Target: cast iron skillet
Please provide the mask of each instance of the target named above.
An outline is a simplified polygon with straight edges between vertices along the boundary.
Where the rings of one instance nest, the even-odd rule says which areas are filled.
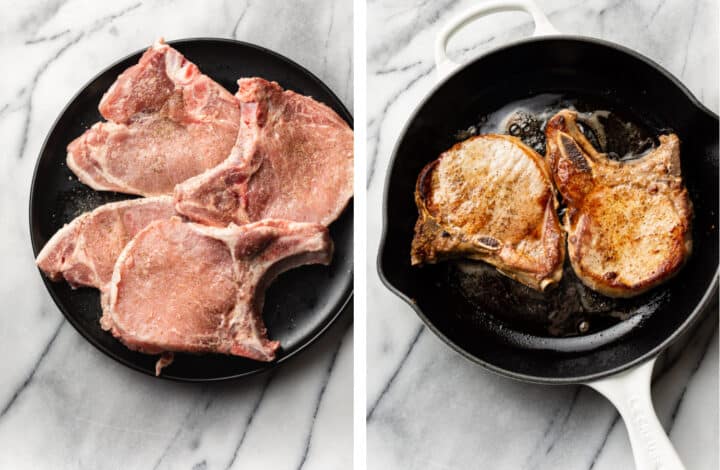
[[[304,266],[283,274],[268,288],[263,315],[270,337],[282,343],[276,362],[264,363],[242,358],[219,355],[194,355],[178,354],[173,364],[163,370],[162,378],[189,381],[209,381],[235,378],[269,369],[297,354],[317,339],[336,319],[352,297],[353,249],[353,202],[331,226],[330,231],[336,248],[331,266]],[[70,102],[55,123],[44,144],[36,165],[30,196],[30,230],[33,250],[35,255],[58,229],[81,213],[108,202],[131,198],[132,196],[116,193],[97,192],[79,183],[65,163],[67,144],[94,123],[102,119],[97,108],[101,97],[121,72],[137,62],[143,51],[139,51],[114,64],[92,79]],[[314,98],[330,106],[352,126],[352,116],[337,97],[316,77],[303,67],[276,53],[254,45],[232,40],[200,38],[169,42],[203,71],[233,94],[237,89],[236,80],[241,77],[257,76],[276,81],[283,87]],[[136,370],[153,375],[156,357],[132,352],[100,328],[98,321],[101,315],[98,290],[87,288],[72,290],[66,282],[51,282],[43,275],[45,284],[55,302],[70,323],[90,342],[109,356]]]
[[[440,36],[436,50],[437,69],[449,72],[418,107],[398,139],[386,178],[384,206],[384,230],[378,257],[378,271],[384,284],[413,308],[430,329],[463,356],[497,373],[520,380],[549,384],[587,383],[612,376],[654,358],[702,315],[718,292],[718,117],[701,105],[675,77],[640,54],[604,41],[579,37],[560,37],[535,5],[527,0],[484,3],[457,19]],[[636,314],[610,328],[589,335],[559,338],[527,331],[489,315],[480,302],[470,302],[452,282],[452,262],[418,268],[410,266],[410,246],[418,213],[414,200],[415,181],[422,168],[457,141],[456,132],[471,126],[505,105],[546,93],[562,95],[566,101],[595,102],[640,120],[657,135],[671,129],[681,137],[682,172],[694,206],[693,236],[694,254],[677,276],[631,306]],[[445,51],[448,38],[461,26],[482,15],[503,10],[523,10],[532,14],[536,24],[536,35],[553,35],[520,41],[494,50],[459,68],[448,61]],[[538,301],[515,293],[504,301],[509,310]],[[649,374],[646,370],[648,394],[649,399]],[[624,417],[623,405],[616,403]],[[652,370],[652,361],[644,369]]]

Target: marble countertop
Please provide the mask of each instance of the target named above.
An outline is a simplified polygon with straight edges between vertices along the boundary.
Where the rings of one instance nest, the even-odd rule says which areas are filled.
[[[381,231],[381,208],[384,177],[394,143],[410,114],[435,83],[433,43],[440,26],[479,0],[441,1],[374,1],[368,3],[368,141],[368,344],[368,469],[444,469],[483,468],[498,470],[585,469],[608,470],[632,468],[632,457],[625,428],[611,404],[589,388],[577,386],[551,387],[526,384],[499,377],[467,361],[435,337],[404,302],[389,292],[378,279],[374,262]],[[540,5],[561,32],[602,38],[630,47],[654,59],[676,75],[708,108],[718,112],[718,1],[655,0],[644,2],[596,0],[539,0]],[[700,326],[696,334],[680,342],[658,363],[653,394],[658,414],[688,469],[718,469],[718,351],[717,310]],[[520,13],[506,13],[469,26],[451,42],[451,55],[466,59],[509,41],[527,36],[532,31],[528,17]]]
[[[168,382],[140,374],[112,361],[88,343],[64,319],[46,291],[34,264],[29,237],[27,211],[31,174],[43,140],[64,105],[90,78],[119,58],[150,45],[159,35],[171,39],[204,36],[235,38],[267,47],[296,61],[320,77],[350,108],[352,104],[352,1],[310,0],[292,5],[288,2],[184,1],[140,2],[133,0],[107,2],[63,0],[17,2],[0,0],[0,59],[5,65],[0,82],[0,134],[5,145],[2,154],[0,220],[2,224],[0,295],[4,300],[0,331],[0,469],[227,469],[231,468],[316,469],[351,468],[352,456],[352,312],[347,312],[315,345],[274,372],[228,383],[203,385]]]

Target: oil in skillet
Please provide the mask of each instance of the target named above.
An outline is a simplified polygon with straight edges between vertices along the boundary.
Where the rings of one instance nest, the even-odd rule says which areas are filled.
[[[463,260],[450,264],[448,268],[448,284],[477,311],[490,315],[516,331],[541,336],[563,337],[597,333],[637,314],[650,315],[669,299],[665,290],[657,290],[629,299],[617,299],[606,297],[593,291],[580,282],[569,263],[564,265],[563,280],[555,287],[542,294],[498,273],[493,267],[481,262]]]
[[[652,291],[630,299],[616,299],[603,296],[586,287],[576,276],[568,260],[566,260],[562,282],[548,292],[540,293],[502,275],[485,263],[463,260],[448,264],[448,282],[476,311],[489,315],[515,330],[534,335],[564,337],[591,334],[604,330],[634,315],[650,316],[666,299],[665,291]],[[610,104],[597,99],[573,99],[557,94],[541,94],[531,98],[514,102],[490,114],[479,117],[475,123],[457,132],[455,136],[459,142],[475,135],[491,133],[509,134],[517,137],[540,154],[545,155],[545,124],[556,112],[564,108],[576,109],[580,114],[581,130],[598,150],[617,160],[626,160],[637,158],[653,148],[655,132],[640,123],[640,119],[613,111]],[[558,210],[562,220],[563,206]]]
[[[488,115],[479,117],[477,122],[462,130],[456,132],[455,137],[458,142],[474,135],[491,133],[508,134],[520,138],[523,142],[541,155],[545,155],[545,126],[548,120],[561,109],[567,108],[577,110],[582,131],[598,151],[607,153],[611,159],[626,160],[639,157],[652,148],[654,144],[654,133],[646,126],[639,124],[639,120],[611,110],[611,106],[596,99],[573,100],[562,95],[552,94],[541,94],[530,98],[511,103]]]

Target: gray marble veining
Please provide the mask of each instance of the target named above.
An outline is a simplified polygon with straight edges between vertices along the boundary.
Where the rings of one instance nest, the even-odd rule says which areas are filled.
[[[520,383],[494,375],[464,360],[426,329],[411,309],[380,284],[374,264],[381,231],[381,208],[384,177],[395,141],[411,113],[436,82],[433,55],[434,38],[443,24],[480,0],[397,1],[373,0],[368,3],[368,263],[368,468],[439,469],[476,468],[499,470],[582,469],[604,470],[633,468],[627,434],[612,405],[594,391],[580,387],[546,387]],[[560,32],[606,39],[636,50],[661,64],[677,77],[711,110],[718,112],[718,1],[712,0],[681,1],[538,0],[540,6]],[[688,469],[718,469],[718,351],[717,310],[692,334],[666,354],[656,368],[656,382],[653,389],[656,409]],[[529,35],[533,31],[528,17],[521,13],[505,13],[467,25],[450,43],[450,56],[461,62],[503,44]]]
[[[88,80],[117,59],[149,45],[162,34],[167,40],[202,36],[236,38],[266,47],[289,57],[317,75],[351,108],[353,97],[352,74],[352,2],[331,0],[294,2],[274,1],[133,1],[96,2],[87,0],[23,1],[0,0],[0,61],[5,64],[0,82],[0,135],[3,141],[0,208],[1,238],[0,294],[4,300],[0,324],[0,469],[56,468],[61,469],[227,469],[232,468],[325,469],[350,468],[352,457],[352,315],[349,311],[316,345],[274,372],[231,383],[199,385],[168,382],[141,375],[109,359],[89,344],[65,321],[47,293],[34,266],[28,231],[27,207],[31,175],[42,141],[65,104]]]

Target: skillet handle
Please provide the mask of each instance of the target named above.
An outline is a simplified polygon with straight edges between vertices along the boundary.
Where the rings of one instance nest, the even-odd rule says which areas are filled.
[[[611,401],[618,410],[624,421],[629,435],[634,456],[636,470],[684,470],[685,468],[675,450],[658,419],[652,404],[650,388],[655,357],[641,365],[612,376],[585,384],[595,389]]]
[[[435,46],[435,61],[439,81],[461,66],[448,58],[446,50],[449,39],[460,29],[475,19],[495,13],[509,11],[523,11],[528,13],[532,16],[535,26],[533,36],[553,35],[560,34],[553,26],[533,0],[491,0],[480,3],[452,20],[444,27],[436,39]]]

